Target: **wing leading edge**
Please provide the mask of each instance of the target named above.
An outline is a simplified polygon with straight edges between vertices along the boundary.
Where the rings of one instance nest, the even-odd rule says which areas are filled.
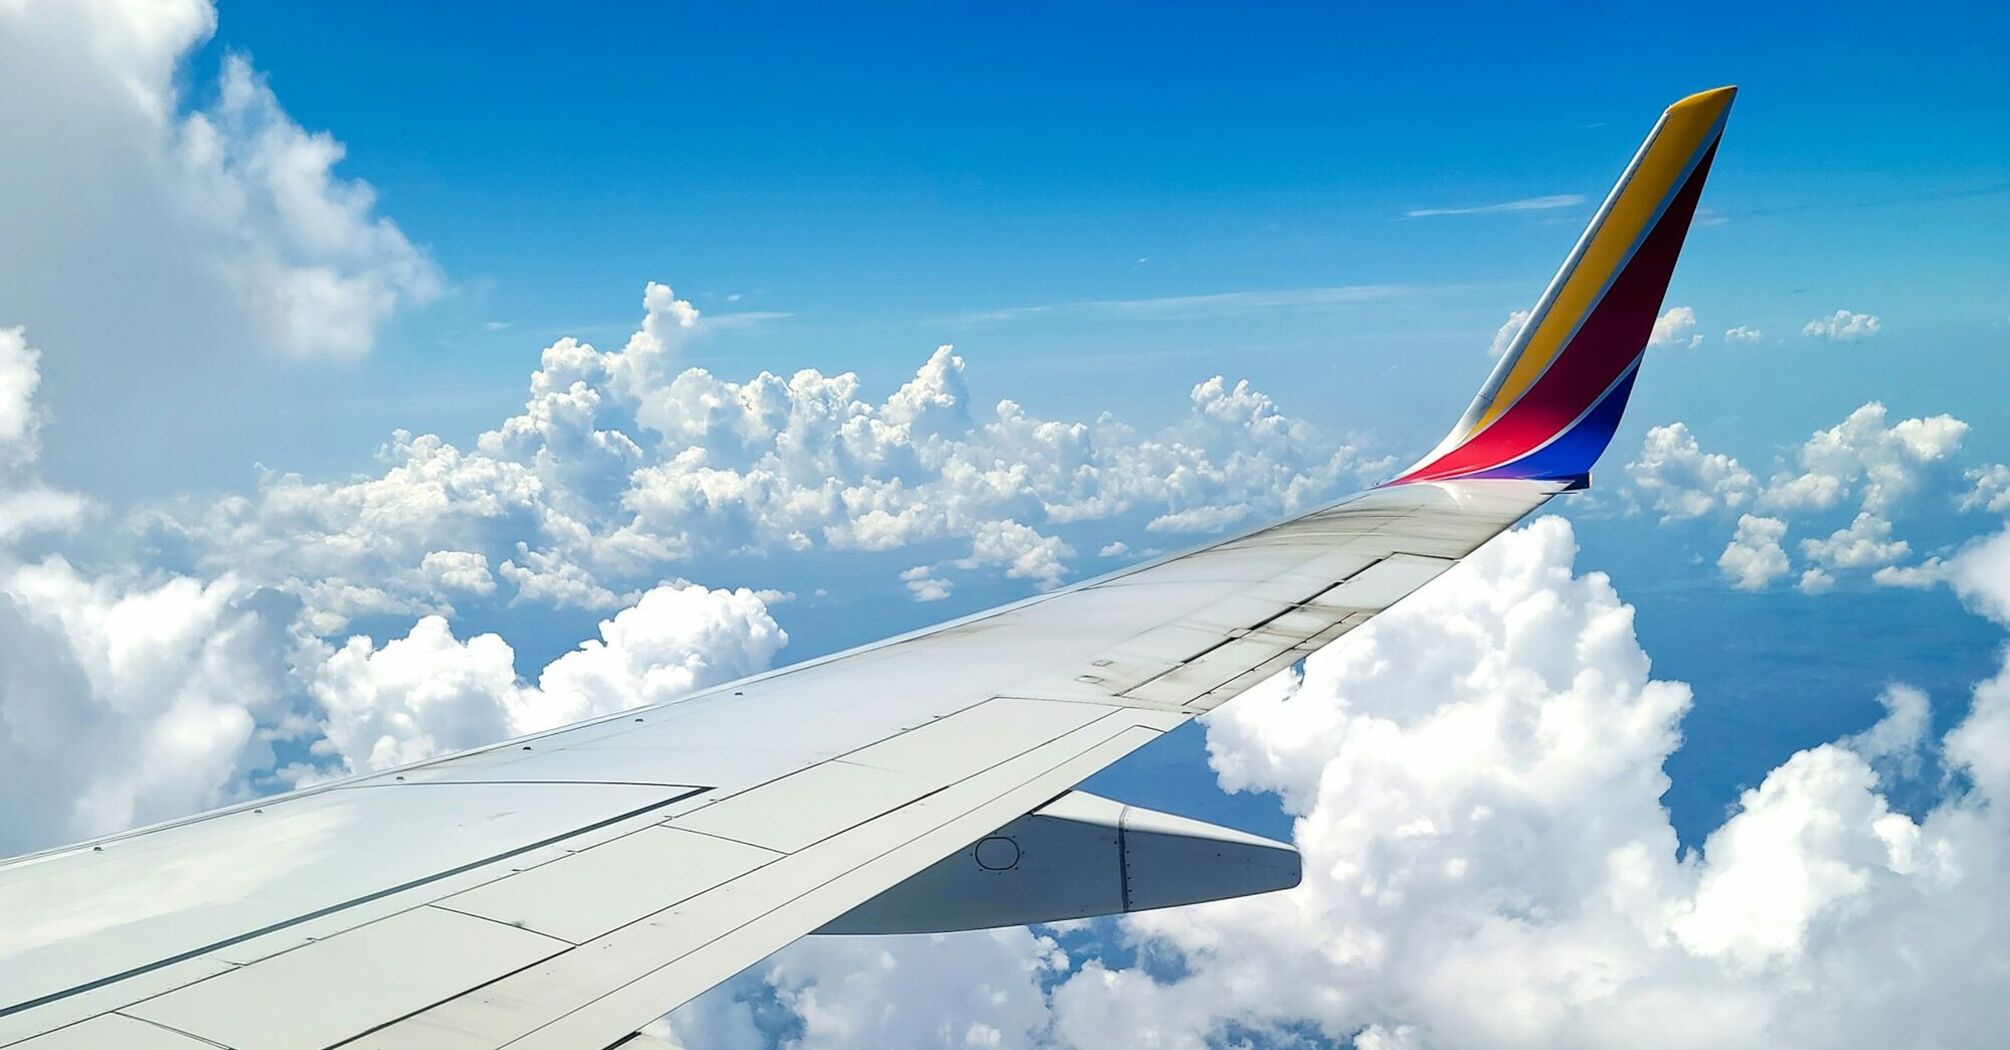
[[[1732,99],[1728,87],[1677,102],[1656,126],[1464,418],[1437,450],[1391,482],[1279,524],[949,624],[617,716],[0,864],[0,1047],[315,1050],[334,1047],[589,1050],[618,1043],[645,1023],[796,938],[851,915],[899,928],[897,888],[964,883],[942,866],[1000,829],[1083,808],[1048,805],[1087,776],[1359,626],[1586,476],[1616,426]],[[1152,818],[1187,850],[1213,833]],[[1097,817],[1064,828],[1094,834]]]

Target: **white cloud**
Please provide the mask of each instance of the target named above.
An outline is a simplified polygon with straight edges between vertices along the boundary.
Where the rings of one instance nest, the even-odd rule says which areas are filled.
[[[39,422],[34,396],[40,382],[39,351],[28,345],[23,327],[0,328],[0,469],[34,459],[36,448],[35,440]]]
[[[290,708],[285,658],[294,602],[228,577],[206,582],[188,578],[91,578],[60,557],[22,566],[0,560],[0,768],[0,854],[100,834],[230,801],[249,790],[245,777],[271,765],[270,739],[282,732]]]
[[[1938,558],[1914,566],[1895,565],[1913,553],[1911,542],[1894,537],[1888,514],[1930,482],[1937,490],[1951,472],[1946,464],[1960,451],[1970,425],[1947,414],[1890,421],[1885,405],[1870,401],[1835,426],[1815,432],[1795,453],[1795,468],[1778,471],[1763,487],[1734,457],[1704,452],[1690,430],[1680,422],[1650,429],[1638,458],[1627,464],[1632,496],[1659,512],[1663,522],[1699,518],[1722,511],[1763,511],[1763,515],[1745,515],[1718,563],[1728,578],[1745,588],[1761,589],[1790,570],[1783,541],[1795,518],[1834,510],[1854,499],[1860,509],[1850,523],[1824,537],[1799,540],[1801,552],[1815,564],[1803,569],[1797,589],[1810,594],[1831,590],[1841,570],[1871,570],[1873,582],[1885,586],[1931,588],[1945,575]],[[1971,489],[1957,500],[1964,509],[1993,509],[2010,501],[1996,498],[2010,486],[2010,468],[1994,466],[1965,472]]]
[[[967,1050],[1015,1050],[1043,1045],[1049,1019],[1041,985],[1065,974],[1068,959],[1053,939],[1018,927],[967,934],[859,938],[813,937],[798,942],[750,973],[669,1017],[665,1033],[675,1046],[759,1048],[773,1043],[755,1024],[752,1013],[733,998],[742,991],[772,997],[802,1025],[787,1045],[800,1050],[838,1050],[842,1048],[940,1047]]]
[[[1758,491],[1754,476],[1732,457],[1719,453],[1704,453],[1685,424],[1678,422],[1649,429],[1639,457],[1625,467],[1635,487],[1645,494],[1665,521],[1698,518],[1721,508],[1735,510],[1747,505]]]
[[[1649,346],[1684,346],[1692,348],[1700,345],[1703,337],[1695,332],[1697,321],[1693,308],[1686,306],[1676,306],[1668,309],[1657,318],[1652,328],[1649,341]]]
[[[0,548],[33,534],[70,531],[83,519],[88,505],[84,499],[76,494],[31,482],[12,491],[0,491]]]
[[[911,568],[902,572],[900,577],[913,599],[918,602],[932,602],[948,598],[953,590],[953,580],[935,576],[932,567],[924,565]]]
[[[978,525],[972,538],[972,554],[956,563],[963,568],[975,568],[986,565],[1004,565],[1007,577],[1033,580],[1043,591],[1056,587],[1067,573],[1066,560],[1074,556],[1073,549],[1057,537],[1043,536],[1028,526],[1008,520],[986,522]]]
[[[1876,776],[1859,755],[1840,747],[1823,746],[1796,754],[1739,799],[1739,811],[1705,841],[1706,864],[1692,898],[1680,904],[1668,928],[1682,946],[1696,955],[1723,960],[1735,974],[1771,967],[1808,954],[1811,928],[1866,892],[1877,877],[1911,875],[1920,829],[1904,816],[1893,813],[1875,789]]]
[[[1809,321],[1800,331],[1803,336],[1814,337],[1836,342],[1854,342],[1877,335],[1881,328],[1881,319],[1874,315],[1839,309],[1831,315]]]
[[[1186,418],[1155,434],[1141,434],[1106,416],[1089,423],[1044,420],[1005,400],[984,417],[972,413],[961,359],[947,346],[933,351],[911,379],[878,402],[863,395],[858,376],[804,370],[786,378],[764,373],[740,383],[681,365],[683,346],[706,330],[695,308],[653,282],[645,291],[643,323],[621,350],[607,352],[564,338],[544,350],[522,410],[462,449],[434,435],[393,434],[376,476],[333,482],[269,473],[251,498],[231,498],[175,524],[212,571],[234,571],[308,597],[317,632],[339,632],[348,616],[377,607],[446,613],[470,592],[425,565],[427,556],[449,550],[489,560],[500,600],[598,609],[616,607],[682,562],[735,551],[892,550],[924,544],[969,543],[961,563],[1050,587],[1066,577],[1075,551],[1055,534],[1062,526],[1138,514],[1160,531],[1217,531],[1246,519],[1300,509],[1387,466],[1289,416],[1264,394],[1218,377],[1194,385]]]
[[[512,735],[508,711],[520,705],[513,649],[496,634],[482,634],[463,643],[455,638],[445,618],[430,616],[420,619],[403,638],[393,639],[378,649],[368,637],[356,636],[320,661],[310,688],[321,709],[326,752],[340,757],[346,771],[363,771],[397,766],[442,753],[483,745]]]
[[[421,613],[415,591],[479,596],[496,589],[485,556],[468,549],[418,547],[408,570],[392,562],[384,577],[316,572],[288,596],[227,568],[210,577],[122,570],[86,572],[59,555],[24,564],[4,545],[27,531],[68,527],[83,512],[83,500],[33,480],[33,444],[26,443],[0,498],[0,769],[0,854],[85,837],[175,816],[350,769],[375,768],[640,703],[764,669],[787,639],[752,592],[661,585],[600,626],[601,638],[551,662],[533,687],[516,680],[511,649],[494,634],[459,642],[444,618],[429,615],[381,648],[360,637],[334,648],[302,632],[338,629],[342,619],[363,613]],[[270,509],[280,523],[312,522],[320,503],[339,504],[355,526],[343,537],[290,545],[285,527],[223,536],[246,542],[245,565],[284,553],[318,566],[371,568],[370,543],[423,542],[399,533],[415,523],[437,524],[442,504],[457,499],[499,515],[510,511],[509,481],[419,441],[393,473],[405,484],[335,488],[336,500],[280,500]],[[5,394],[20,401],[19,417],[34,421],[35,358],[15,331],[0,329],[0,356],[13,365]],[[306,748],[310,761],[276,766],[279,744]],[[150,515],[142,523],[172,538],[172,521]],[[275,490],[297,495],[297,480]]]
[[[1128,555],[1131,549],[1128,544],[1122,541],[1114,541],[1103,546],[1098,552],[1098,557],[1109,558],[1119,558]]]
[[[15,297],[6,303],[20,317],[78,353],[126,353],[87,334],[115,335],[122,320],[97,314],[138,314],[158,343],[186,324],[209,351],[263,349],[289,356],[353,356],[367,350],[393,307],[436,295],[440,283],[433,267],[392,222],[377,215],[371,187],[333,174],[344,150],[332,137],[300,128],[242,56],[226,55],[213,98],[192,107],[176,87],[183,61],[214,31],[216,14],[208,0],[25,2],[0,7],[0,152],[14,159],[0,175],[0,193],[10,205],[0,217],[0,280]],[[106,294],[118,295],[126,310],[102,310]]]
[[[533,685],[517,679],[512,648],[493,633],[459,641],[443,617],[422,617],[407,634],[380,647],[360,635],[335,648],[293,633],[299,601],[236,579],[88,577],[58,557],[0,569],[0,760],[11,773],[0,787],[0,850],[11,852],[164,819],[339,772],[380,768],[663,699],[768,668],[787,638],[752,592],[662,585],[600,625],[600,637],[550,662]],[[315,764],[276,768],[274,744],[284,741],[306,744]]]
[[[1862,512],[1855,516],[1850,525],[1833,533],[1825,539],[1806,539],[1800,542],[1803,554],[1829,568],[1844,569],[1859,569],[1888,565],[1910,555],[1910,544],[1901,539],[1892,539],[1892,523],[1869,512]]]
[[[1525,198],[1483,205],[1455,207],[1435,207],[1410,209],[1404,215],[1409,218],[1450,216],[1552,210],[1579,206],[1586,203],[1586,198],[1577,194],[1561,194]]]
[[[78,494],[50,488],[34,476],[39,450],[39,432],[43,414],[35,396],[40,383],[40,352],[28,343],[23,328],[0,328],[0,553],[17,540],[33,534],[71,530],[82,518],[88,505]]]
[[[1984,510],[1994,513],[2010,513],[2010,467],[2003,464],[1993,464],[1983,467],[1970,469],[1964,473],[1964,477],[1973,487],[1959,498],[1959,506],[1965,510]]]
[[[266,414],[257,406],[299,382],[294,361],[349,361],[369,352],[397,311],[438,297],[443,281],[433,263],[380,208],[373,189],[345,166],[341,142],[297,123],[246,57],[206,45],[217,21],[211,0],[14,0],[0,3],[0,157],[0,325],[24,324],[45,351],[43,399],[55,418],[48,441],[52,471],[101,495],[168,494],[189,476],[209,487],[224,484],[243,464],[220,462],[240,452]]]
[[[421,560],[420,571],[439,592],[458,592],[481,596],[493,593],[496,586],[486,557],[480,553],[468,551],[436,551],[426,554]]]
[[[320,753],[339,758],[343,769],[356,771],[385,768],[658,701],[765,669],[787,640],[754,593],[663,584],[599,625],[599,636],[546,665],[534,686],[517,678],[514,650],[495,633],[458,640],[444,617],[425,616],[405,635],[378,647],[368,637],[354,636],[337,650],[309,642],[310,690],[322,717]]]
[[[1141,962],[1119,965],[1092,942],[1079,949],[1072,973],[1044,994],[1028,972],[1062,973],[1051,943],[1028,936],[999,953],[997,935],[807,942],[691,1008],[691,1016],[738,1019],[703,1035],[754,1030],[744,1006],[769,991],[801,1018],[806,1046],[963,1045],[962,1016],[994,1027],[1003,1045],[1205,1047],[1333,1042],[1374,1047],[1604,1047],[1650,1041],[1668,1047],[1979,1045],[1990,1043],[2004,1016],[1994,974],[2010,924],[1999,857],[2010,823],[1997,799],[2010,796],[2010,669],[1977,689],[1975,710],[1943,741],[1949,767],[1973,786],[1911,817],[1888,804],[1883,779],[1925,759],[1930,705],[1919,690],[1894,685],[1880,697],[1887,713],[1868,730],[1799,752],[1761,778],[1695,852],[1681,851],[1660,800],[1690,694],[1683,684],[1653,680],[1626,607],[1602,574],[1575,575],[1570,528],[1550,517],[1504,536],[1434,584],[1307,662],[1302,685],[1282,676],[1208,717],[1208,749],[1225,788],[1279,792],[1306,860],[1304,884],[1285,893],[1128,917],[1119,925]],[[989,993],[975,1014],[937,1014],[936,1001],[961,1002],[973,987]]]
[[[1948,563],[1945,570],[1948,581],[1963,601],[1978,612],[2010,626],[2010,527],[1992,536],[1966,547]]]
[[[1725,343],[1756,343],[1761,341],[1764,333],[1756,327],[1740,325],[1727,330],[1724,334]]]
[[[1146,523],[1148,532],[1193,533],[1218,533],[1249,518],[1253,509],[1243,503],[1230,505],[1199,507],[1163,514]]]
[[[499,564],[498,572],[517,589],[513,601],[544,604],[557,608],[611,609],[633,599],[633,595],[624,598],[601,585],[589,571],[556,552],[531,550],[519,540],[516,556]]]
[[[1931,479],[1937,484],[1968,434],[1969,424],[1946,414],[1891,421],[1884,404],[1864,403],[1836,426],[1815,432],[1795,453],[1795,469],[1780,470],[1763,487],[1739,461],[1723,453],[1706,453],[1684,423],[1650,428],[1638,457],[1627,464],[1632,496],[1659,512],[1664,522],[1699,518],[1722,511],[1763,510],[1763,516],[1743,515],[1738,531],[1719,560],[1719,567],[1741,587],[1760,589],[1789,570],[1783,542],[1791,519],[1832,510],[1854,498],[1860,510],[1850,525],[1823,538],[1800,540],[1801,551],[1818,565],[1804,571],[1799,588],[1806,593],[1826,592],[1835,582],[1835,570],[1873,569],[1876,583],[1895,586],[1932,586],[1937,570],[1933,564],[1900,569],[1892,564],[1911,554],[1910,542],[1893,537],[1888,515]],[[1972,490],[1959,499],[1963,508],[1993,508],[2010,480],[2010,469],[1994,467],[1967,471]]]
[[[1511,347],[1532,315],[1532,310],[1518,309],[1510,312],[1507,318],[1494,334],[1488,349],[1488,354],[1491,359],[1500,359]]]
[[[1747,514],[1740,517],[1736,533],[1719,558],[1717,564],[1722,573],[1739,589],[1756,590],[1764,588],[1789,571],[1788,558],[1780,543],[1786,532],[1786,523],[1780,519]]]
[[[1916,488],[1924,470],[1958,452],[1969,428],[1967,423],[1948,415],[1904,419],[1887,426],[1887,410],[1882,403],[1870,402],[1853,411],[1841,424],[1813,434],[1798,453],[1800,473],[1784,472],[1774,477],[1757,503],[1763,509],[1797,511],[1830,509],[1861,488],[1862,510],[1880,512],[1890,509]]]
[[[266,343],[281,353],[301,357],[353,357],[369,351],[383,322],[401,302],[425,301],[438,293],[439,281],[432,266],[391,222],[374,216],[374,193],[366,183],[338,179],[331,173],[345,151],[331,136],[306,132],[286,115],[272,91],[241,56],[227,57],[215,106],[188,115],[177,129],[174,160],[190,215],[217,242],[210,260],[234,297],[246,306]]]
[[[1877,698],[1885,710],[1885,715],[1868,730],[1845,737],[1840,743],[1882,769],[1890,769],[1896,776],[1909,778],[1917,775],[1925,745],[1931,729],[1931,700],[1924,691],[1903,683],[1896,683],[1887,687]]]
[[[1940,557],[1931,557],[1915,566],[1886,566],[1876,569],[1872,574],[1872,580],[1876,585],[1920,589],[1929,589],[1945,581],[1948,570],[1946,563]]]
[[[589,640],[550,663],[539,676],[537,692],[512,714],[513,728],[520,732],[538,731],[590,717],[663,701],[702,687],[765,671],[788,638],[770,616],[761,600],[749,590],[708,589],[694,585],[665,584],[651,589],[635,604],[599,624],[600,640]]]

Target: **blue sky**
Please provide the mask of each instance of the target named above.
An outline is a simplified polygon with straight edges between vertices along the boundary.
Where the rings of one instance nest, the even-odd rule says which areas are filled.
[[[1947,411],[1975,425],[1969,449],[1999,458],[2010,441],[2010,414],[1992,384],[1971,382],[2010,332],[1999,231],[2010,227],[2010,142],[1977,120],[2010,104],[1989,52],[2005,16],[1981,5],[1954,19],[1893,22],[1870,7],[1834,7],[1820,19],[1741,6],[1633,10],[1599,18],[1472,5],[1453,13],[1311,5],[1231,14],[1213,5],[975,10],[920,4],[851,11],[808,5],[520,5],[501,18],[434,4],[222,4],[216,32],[179,71],[186,107],[206,105],[227,56],[249,56],[298,122],[341,139],[341,175],[369,182],[380,208],[439,265],[446,293],[393,316],[367,359],[263,375],[254,397],[162,435],[175,465],[104,456],[80,418],[54,421],[86,436],[45,450],[51,476],[147,497],[244,489],[258,465],[320,477],[362,470],[394,427],[465,441],[516,407],[538,351],[561,334],[616,346],[633,326],[640,283],[662,279],[714,318],[747,318],[701,336],[686,357],[722,375],[857,370],[868,390],[889,391],[939,342],[957,344],[976,404],[1008,396],[1051,418],[1114,414],[1147,427],[1175,418],[1192,383],[1216,373],[1247,379],[1299,416],[1400,458],[1432,443],[1486,367],[1479,353],[1508,311],[1529,303],[1660,106],[1705,85],[1741,84],[1734,121],[1668,302],[1694,305],[1708,345],[1677,361],[1652,361],[1605,472],[1654,424],[1681,418],[1717,447],[1761,465],[1872,397],[1907,415]],[[1625,519],[1586,528],[1587,562],[1616,575],[1667,673],[1699,687],[1672,801],[1688,840],[1779,759],[1875,712],[1872,687],[1838,710],[1791,701],[1848,682],[1936,673],[1955,689],[1989,661],[1989,632],[1946,595],[1870,594],[1875,610],[1820,616],[1810,646],[1881,638],[1894,617],[1969,638],[1945,659],[1883,668],[1910,647],[1871,644],[1867,660],[1819,664],[1823,689],[1800,688],[1807,664],[1759,655],[1730,664],[1700,623],[1761,632],[1790,651],[1809,615],[1798,595],[1731,596],[1695,571],[1721,541]],[[782,611],[801,657],[1017,595],[1016,580],[970,586],[942,605],[910,606],[858,580],[897,572],[896,558],[830,567],[764,558],[695,566],[706,583],[787,588],[804,580],[850,584],[863,593]],[[528,670],[570,647],[594,617],[500,609],[475,622],[507,631]],[[1803,321],[1841,307],[1877,312],[1888,330],[1877,342],[1814,346],[1793,336]],[[1141,786],[1182,795],[1201,753],[1193,733],[1179,760]],[[1716,337],[1738,324],[1767,331],[1765,343],[1733,346]],[[1542,198],[1576,198],[1552,208],[1486,210]],[[50,386],[60,409],[66,384],[57,358]]]
[[[1721,418],[1758,444],[1794,440],[1807,413],[1877,396],[1974,417],[2001,409],[1960,377],[2006,330],[1999,294],[2010,272],[1995,235],[2010,217],[2010,143],[1977,125],[2010,99],[1989,55],[2005,16],[1988,6],[1917,24],[1842,5],[1815,19],[1743,6],[1632,9],[1600,18],[1473,5],[1456,13],[1316,5],[1231,14],[1212,5],[1017,7],[986,12],[924,4],[856,11],[813,6],[527,5],[479,18],[453,5],[224,4],[218,32],[189,69],[192,99],[225,53],[252,55],[305,127],[334,129],[349,150],[342,172],[368,180],[407,235],[427,246],[454,287],[441,301],[397,320],[364,368],[335,376],[315,434],[290,435],[288,463],[348,467],[392,425],[466,435],[515,404],[519,377],[553,333],[623,336],[642,279],[664,280],[706,311],[784,313],[696,348],[693,360],[726,367],[850,369],[890,386],[940,341],[971,355],[979,394],[1008,392],[1052,413],[1167,413],[1194,380],[1223,369],[1283,395],[1295,413],[1374,431],[1395,450],[1426,445],[1469,387],[1470,351],[1537,291],[1591,207],[1405,220],[1406,212],[1572,194],[1596,201],[1660,107],[1693,89],[1732,81],[1745,87],[1706,206],[1725,221],[1694,236],[1671,300],[1695,304],[1706,328],[1795,329],[1803,318],[1867,299],[1906,321],[1876,353],[1819,367],[1754,349],[1734,385],[1711,373],[1653,376],[1638,412]],[[1041,305],[1363,285],[1391,289],[1374,302],[1143,319],[1087,307],[990,322],[971,315]]]
[[[1724,82],[1742,88],[1666,305],[1690,311],[1654,349],[1592,493],[1562,502],[1576,556],[1534,531],[1520,556],[1562,573],[1544,594],[1585,631],[1630,602],[1631,649],[1694,695],[1670,745],[1612,743],[1646,779],[1606,786],[1668,808],[1667,860],[1703,886],[1739,849],[1700,850],[1817,761],[1874,766],[1877,803],[1930,827],[1976,801],[1991,782],[1951,735],[1981,720],[1970,694],[2003,665],[2010,577],[1983,557],[2010,506],[2010,414],[2000,391],[2010,331],[2010,86],[1999,61],[2010,14],[1984,4],[1914,17],[1869,4],[1802,12],[1749,5],[1407,9],[1399,5],[748,5],[248,3],[178,0],[123,38],[59,5],[0,15],[0,152],[27,159],[0,174],[0,655],[50,667],[0,682],[0,716],[53,720],[41,737],[97,740],[88,759],[0,738],[35,788],[0,794],[0,850],[170,814],[379,762],[372,739],[430,754],[522,726],[445,718],[425,698],[563,696],[558,666],[588,637],[693,668],[686,686],[820,654],[981,609],[1345,493],[1431,446],[1467,403],[1509,312],[1529,306],[1662,106]],[[1233,794],[1209,767],[1294,743],[1239,723],[1187,728],[1092,780],[1096,791],[1305,842],[1344,840],[1332,807],[1306,801],[1320,775],[1249,774]],[[1208,919],[1068,932],[1069,969],[1045,975],[1037,1000],[1096,958],[1176,990],[1186,962],[1204,985]],[[1416,1023],[1486,1043],[1408,985],[1376,1013],[1221,1016],[1277,1038]],[[140,750],[164,697],[236,713],[244,732],[160,764]],[[1312,667],[1297,703],[1401,712],[1437,667],[1393,683],[1345,666]],[[1411,615],[1375,644],[1428,646],[1430,614],[1515,649],[1480,588]],[[815,947],[775,964],[756,1005],[794,1017],[788,996],[855,962]],[[1857,744],[1901,683],[1929,698],[1912,754]],[[1584,803],[1533,818],[1500,866],[1553,847],[1566,873]],[[1514,925],[1583,904],[1513,880],[1477,910]],[[774,432],[708,411],[760,395],[798,413]],[[1472,788],[1504,811],[1542,791],[1537,778]],[[821,411],[898,434],[853,448]],[[527,376],[592,401],[525,405]],[[1519,699],[1483,662],[1457,680]],[[861,504],[818,502],[826,468]],[[820,371],[786,395],[748,380]],[[1008,970],[1040,942],[992,941],[994,947]],[[569,335],[602,353],[546,354]],[[1325,778],[1371,772],[1335,756]],[[1474,579],[1522,586],[1502,564]]]
[[[1728,81],[1743,88],[1717,170],[1668,302],[1694,303],[1711,346],[1675,368],[1651,361],[1614,458],[1650,424],[1680,417],[1739,455],[1760,458],[1875,396],[1902,412],[1950,412],[1974,424],[1983,449],[2010,445],[2010,411],[1991,385],[1965,381],[2010,334],[2001,231],[2010,227],[2010,138],[1984,133],[1977,116],[2010,107],[2010,87],[1987,54],[2005,16],[1986,6],[1936,23],[1893,22],[1868,6],[1832,8],[1821,19],[1739,5],[1548,18],[1487,4],[1449,12],[1318,5],[1231,14],[1213,5],[1019,7],[982,12],[924,4],[856,11],[808,6],[524,6],[505,18],[422,4],[225,5],[219,31],[194,69],[248,51],[305,126],[340,129],[349,174],[366,178],[408,234],[428,247],[456,287],[444,300],[393,323],[373,360],[336,380],[329,429],[288,449],[287,469],[353,469],[393,425],[467,435],[514,406],[537,349],[560,333],[616,343],[631,326],[638,280],[659,278],[715,314],[776,314],[694,346],[690,359],[725,374],[848,369],[887,389],[940,341],[969,356],[975,397],[1013,396],[1050,415],[1164,419],[1208,373],[1247,377],[1295,413],[1336,429],[1361,429],[1396,456],[1431,444],[1485,368],[1477,354],[1507,311],[1529,303],[1660,106],[1690,91]],[[1873,687],[1841,711],[1788,699],[1900,673],[1877,662],[1913,647],[1877,644],[1870,667],[1828,664],[1811,689],[1797,660],[1726,661],[1695,624],[1722,622],[1721,586],[1691,597],[1682,547],[1634,522],[1594,535],[1590,562],[1619,576],[1665,669],[1703,695],[1673,796],[1691,838],[1780,758],[1874,714]],[[1801,644],[1883,639],[1888,621],[1972,624],[1948,596],[1905,596]],[[1892,330],[1879,344],[1812,348],[1787,339],[1805,319],[1844,306],[1876,310]],[[1115,302],[1344,287],[1384,289],[1348,302],[1121,310]],[[922,620],[897,610],[832,626],[784,615],[805,654]],[[1792,648],[1804,598],[1739,596],[1732,620]],[[1563,194],[1584,202],[1552,209],[1408,218],[1411,210],[1468,208]],[[1946,666],[1956,687],[1991,659],[1984,625]],[[1727,348],[1715,336],[1738,324],[1780,334],[1763,346]],[[1721,714],[1757,702],[1765,718]]]

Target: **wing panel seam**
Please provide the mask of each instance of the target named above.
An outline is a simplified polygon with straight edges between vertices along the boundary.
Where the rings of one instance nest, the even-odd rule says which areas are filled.
[[[710,789],[701,787],[519,847],[475,861],[308,912],[117,973],[23,1002],[0,1007],[0,1017],[10,1016],[189,960],[310,921],[433,883],[616,824],[677,803]],[[120,1009],[135,1005],[127,1002]],[[137,1002],[158,997],[150,996]]]

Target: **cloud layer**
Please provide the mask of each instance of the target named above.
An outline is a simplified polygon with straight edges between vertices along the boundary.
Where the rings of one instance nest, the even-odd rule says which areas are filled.
[[[1891,421],[1886,406],[1872,401],[1857,408],[1835,426],[1816,431],[1763,483],[1733,456],[1704,450],[1693,432],[1681,422],[1650,428],[1639,456],[1627,464],[1629,487],[1625,496],[1635,507],[1658,512],[1663,523],[1736,515],[1736,530],[1716,562],[1725,576],[1740,588],[1760,590],[1789,575],[1795,566],[1786,546],[1789,531],[1811,525],[1818,531],[1794,544],[1803,556],[1799,588],[1814,594],[1832,589],[1841,574],[1857,573],[1886,586],[1931,587],[1944,578],[1942,554],[1902,565],[1918,553],[1912,542],[1895,534],[1894,517],[1926,497],[1963,510],[2004,511],[2010,501],[1997,498],[2010,482],[2010,468],[1996,464],[1955,472],[1954,465],[1971,428],[1966,422],[1944,414]],[[1827,524],[1853,508],[1853,516],[1834,525]]]
[[[974,413],[960,356],[942,346],[903,384],[880,400],[868,398],[857,375],[805,371],[735,380],[681,365],[682,348],[706,326],[696,310],[661,284],[649,285],[642,324],[622,347],[607,352],[568,337],[545,349],[522,410],[461,449],[434,435],[394,434],[376,476],[331,482],[268,474],[254,495],[153,520],[150,529],[192,549],[201,565],[241,573],[303,597],[317,633],[333,633],[358,615],[447,613],[472,597],[607,610],[628,603],[642,586],[696,559],[742,552],[963,547],[907,580],[921,601],[945,596],[957,572],[989,572],[1049,589],[1069,577],[1077,552],[1057,531],[1084,523],[1142,516],[1149,532],[1205,534],[1306,506],[1387,466],[1283,413],[1267,395],[1217,376],[1194,386],[1186,418],[1157,434],[1142,434],[1106,416],[1090,423],[1040,419],[1010,400]]]
[[[697,1046],[753,1038],[756,1005],[774,998],[789,1012],[790,1045],[1110,1046],[1302,1045],[1308,1039],[1368,1047],[1606,1047],[1643,1038],[1665,1047],[1971,1045],[1988,1042],[2004,1020],[1992,976],[2004,965],[2003,792],[2010,791],[2010,670],[1978,686],[1971,714],[1930,748],[1926,695],[1900,684],[1884,692],[1885,718],[1861,733],[1799,752],[1750,788],[1698,852],[1682,853],[1659,800],[1690,696],[1686,685],[1653,679],[1627,607],[1600,573],[1576,574],[1572,529],[1548,517],[1501,539],[1414,597],[1308,661],[1301,683],[1284,676],[1227,706],[1209,719],[1208,747],[1223,788],[1277,792],[1296,819],[1293,836],[1306,858],[1306,883],[1283,894],[1130,917],[1121,924],[1128,950],[1011,932],[950,937],[806,941],[672,1018],[670,1031]],[[1916,816],[1895,809],[1887,793],[1932,753],[1961,787]],[[1971,592],[1982,609],[2010,610],[2010,561],[1977,560]],[[940,971],[987,992],[984,1008],[929,994]],[[983,1032],[958,1029],[956,1018],[983,1018]]]
[[[334,174],[344,148],[329,135],[306,131],[285,113],[271,89],[243,56],[227,56],[212,95],[191,107],[176,85],[184,59],[214,31],[216,14],[208,0],[163,0],[147,3],[25,1],[0,7],[0,149],[13,160],[0,171],[0,236],[10,248],[0,256],[0,301],[15,320],[92,355],[117,352],[120,318],[143,322],[155,337],[129,349],[188,333],[209,342],[207,353],[266,353],[295,357],[352,357],[367,351],[394,307],[436,296],[441,284],[435,268],[392,222],[377,215],[369,185]],[[105,297],[117,296],[125,309],[103,310]]]

